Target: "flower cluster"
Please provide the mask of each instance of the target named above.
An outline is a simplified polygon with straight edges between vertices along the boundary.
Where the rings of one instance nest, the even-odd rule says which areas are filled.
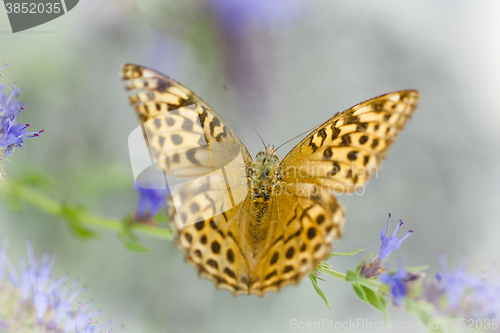
[[[435,278],[424,279],[424,274],[403,268],[401,263],[396,271],[387,271],[384,267],[385,261],[389,254],[400,247],[401,243],[413,232],[411,231],[402,238],[395,236],[403,223],[400,222],[391,236],[387,236],[390,214],[387,224],[383,229],[380,236],[382,243],[378,254],[370,260],[366,260],[361,266],[359,273],[361,277],[378,280],[387,286],[386,292],[382,287],[382,294],[389,297],[396,306],[401,305],[404,301],[420,314],[427,313],[428,317],[465,318],[474,320],[493,319],[500,319],[500,285],[485,276],[478,277],[468,275],[465,268],[465,259],[460,266],[453,271],[449,270],[446,257],[442,252],[439,257],[441,271],[437,273]]]
[[[423,287],[423,298],[427,302],[433,305],[437,312],[443,316],[449,316],[458,318],[479,319],[500,319],[500,285],[486,276],[471,276],[467,274],[465,267],[465,260],[463,260],[460,266],[452,271],[449,270],[447,260],[445,255],[442,252],[439,257],[441,271],[436,273],[436,278],[425,283]]]
[[[60,279],[52,278],[51,271],[55,257],[49,253],[45,253],[41,259],[33,251],[31,243],[27,242],[28,256],[28,263],[21,259],[18,272],[6,254],[7,241],[4,241],[0,250],[0,327],[14,332],[44,332],[61,333],[68,332],[87,333],[110,332],[116,319],[114,319],[100,327],[91,317],[99,315],[99,311],[89,312],[90,302],[85,305],[78,302],[78,308],[74,310],[74,300],[82,290],[74,281],[69,291],[66,284],[68,277],[66,276]],[[4,275],[9,276],[4,281]]]
[[[461,328],[464,320],[482,325],[484,320],[485,329],[491,328],[498,329],[500,317],[500,284],[491,278],[491,274],[485,274],[481,276],[471,276],[466,272],[464,259],[459,267],[454,270],[450,271],[444,254],[440,253],[439,260],[441,269],[434,278],[427,278],[420,271],[427,267],[403,268],[401,260],[396,270],[388,270],[386,260],[391,253],[400,247],[403,241],[408,238],[412,231],[400,238],[396,235],[402,224],[401,220],[392,235],[388,236],[390,215],[387,224],[382,230],[380,237],[382,243],[378,253],[370,256],[361,262],[355,270],[348,269],[346,274],[333,271],[330,265],[322,262],[310,276],[313,286],[329,307],[329,303],[317,282],[317,274],[322,273],[350,283],[359,299],[385,314],[387,320],[389,320],[387,310],[387,298],[397,307],[404,303],[408,311],[412,312],[426,325],[444,320],[444,323],[460,322]],[[332,253],[328,258],[335,256],[352,256],[362,249],[346,253]]]
[[[44,131],[28,132],[25,130],[31,125],[27,124],[16,124],[16,119],[20,112],[24,110],[24,104],[18,100],[19,92],[23,89],[17,88],[14,83],[12,87],[6,84],[0,84],[0,162],[7,156],[11,155],[16,147],[21,147],[23,142],[26,138],[35,137]],[[4,66],[0,67],[0,70],[4,69],[8,64],[4,62]],[[3,173],[0,168],[0,179],[3,177]]]

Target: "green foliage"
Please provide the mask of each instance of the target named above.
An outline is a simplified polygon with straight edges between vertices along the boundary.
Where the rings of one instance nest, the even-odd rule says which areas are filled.
[[[149,252],[149,249],[141,244],[137,236],[132,233],[133,225],[137,224],[131,216],[127,216],[123,221],[123,226],[119,232],[118,235],[120,239],[129,250],[137,252]]]

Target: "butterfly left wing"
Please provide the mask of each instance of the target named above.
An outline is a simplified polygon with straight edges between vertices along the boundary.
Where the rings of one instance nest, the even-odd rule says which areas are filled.
[[[186,87],[172,79],[156,71],[138,65],[128,64],[123,67],[122,78],[129,81],[126,89],[134,92],[128,97],[143,124],[144,135],[155,160],[161,164],[167,176],[183,177],[189,179],[171,191],[172,195],[169,200],[169,223],[174,232],[174,241],[183,253],[186,261],[197,269],[201,277],[211,279],[218,288],[226,289],[237,295],[248,292],[250,282],[249,253],[249,246],[244,235],[246,231],[245,224],[248,220],[249,204],[247,187],[249,167],[253,162],[247,149],[229,126],[208,104]]]
[[[377,170],[386,155],[388,149],[411,116],[418,102],[419,96],[418,92],[414,90],[405,90],[387,94],[368,100],[334,116],[321,125],[300,142],[282,161],[283,180],[287,182],[301,181],[329,187],[332,192],[339,193],[351,193],[359,186],[363,185]]]

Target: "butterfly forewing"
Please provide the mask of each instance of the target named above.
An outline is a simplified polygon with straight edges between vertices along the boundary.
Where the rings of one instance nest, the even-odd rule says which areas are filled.
[[[359,104],[332,117],[300,142],[282,161],[283,179],[292,182],[296,179],[303,182],[307,182],[329,187],[335,193],[349,193],[355,190],[357,186],[362,186],[378,169],[386,154],[387,150],[412,114],[418,102],[419,96],[418,92],[414,90],[406,90],[380,96]]]
[[[247,149],[229,126],[208,104],[186,87],[174,80],[160,73],[142,66],[131,64],[125,64],[122,70],[122,79],[129,82],[125,89],[135,91],[129,97],[129,101],[136,110],[140,119],[143,123],[151,119],[155,119],[159,116],[182,107],[194,106],[198,115],[199,123],[203,131],[205,142],[227,142],[236,144],[241,151],[245,163],[252,163],[252,159]],[[151,151],[161,150],[161,147],[153,146]],[[182,128],[183,123],[178,123]]]

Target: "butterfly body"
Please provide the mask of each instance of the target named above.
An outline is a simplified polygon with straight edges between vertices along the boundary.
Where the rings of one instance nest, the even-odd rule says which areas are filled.
[[[271,198],[275,196],[278,189],[279,179],[281,171],[279,164],[279,158],[275,153],[273,147],[269,146],[265,150],[258,153],[252,166],[249,190],[252,204],[252,218],[248,226],[248,230],[253,246],[254,257],[260,250],[259,244],[267,237],[269,226],[274,222],[269,220],[269,215],[272,210]]]
[[[169,209],[169,223],[173,231],[175,243],[184,255],[185,261],[195,267],[201,277],[209,279],[220,289],[226,289],[235,295],[254,294],[261,296],[270,291],[277,291],[287,285],[295,285],[332,252],[332,241],[340,239],[344,228],[345,211],[333,194],[352,193],[374,175],[385,157],[387,150],[412,114],[418,102],[419,94],[414,90],[397,91],[368,100],[333,116],[309,134],[281,161],[270,146],[258,153],[254,162],[245,146],[229,126],[209,105],[183,85],[164,75],[142,66],[128,64],[123,67],[122,78],[129,81],[126,89],[136,91],[128,98],[139,115],[151,153],[167,174],[192,179],[176,189],[168,201]]]

